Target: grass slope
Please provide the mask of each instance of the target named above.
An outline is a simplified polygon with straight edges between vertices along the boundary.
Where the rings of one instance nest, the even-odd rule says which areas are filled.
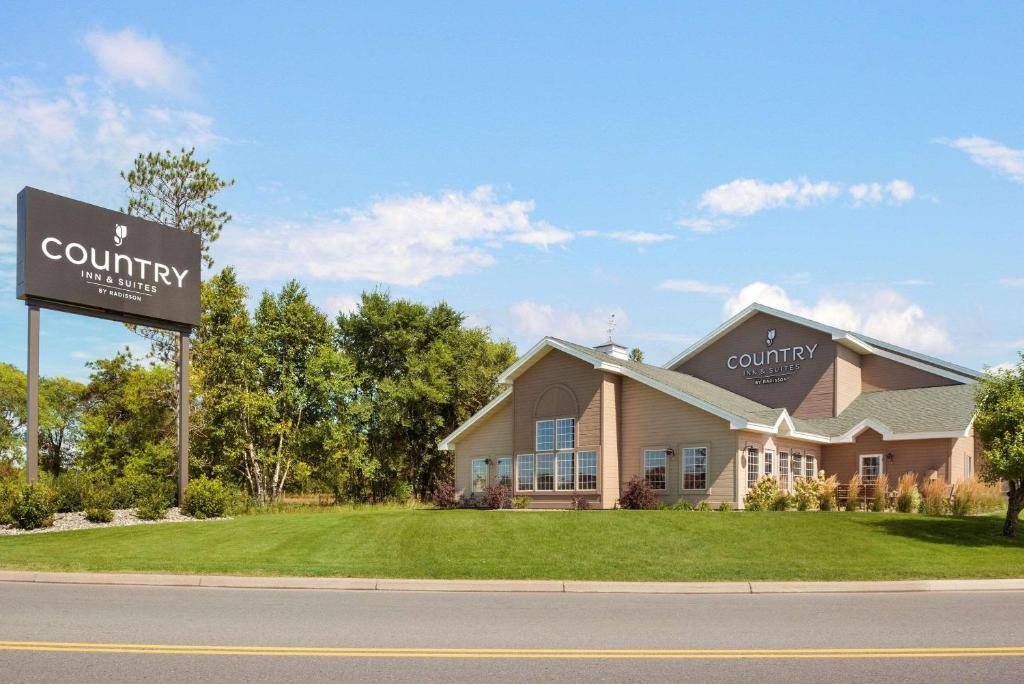
[[[1024,576],[1024,544],[1001,539],[999,517],[937,518],[912,515],[853,513],[711,513],[665,511],[515,512],[363,509],[244,516],[228,521],[100,529],[52,534],[0,538],[0,568],[69,571],[126,571],[219,574],[449,578],[535,578],[613,580],[845,580],[920,578],[1014,577]]]

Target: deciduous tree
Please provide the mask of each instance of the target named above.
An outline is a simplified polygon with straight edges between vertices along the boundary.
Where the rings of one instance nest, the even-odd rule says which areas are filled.
[[[977,396],[977,415],[974,422],[974,429],[981,442],[983,452],[982,477],[989,482],[1006,481],[1008,504],[1003,534],[1010,537],[1015,536],[1019,517],[1024,505],[1024,351],[1020,361],[1016,368],[987,372],[980,383]]]

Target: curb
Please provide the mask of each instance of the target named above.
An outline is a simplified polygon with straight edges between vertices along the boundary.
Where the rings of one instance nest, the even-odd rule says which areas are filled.
[[[183,575],[132,573],[68,573],[0,570],[0,582],[127,586],[185,587],[357,591],[581,593],[618,594],[758,594],[936,592],[1004,591],[1024,591],[1024,579],[982,579],[809,582],[603,582],[547,580],[478,580],[388,579],[330,577],[282,577]]]

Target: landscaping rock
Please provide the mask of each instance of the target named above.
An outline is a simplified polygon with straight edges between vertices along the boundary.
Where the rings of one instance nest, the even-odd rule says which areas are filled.
[[[201,522],[197,519],[181,514],[179,507],[169,508],[166,518],[159,520],[146,520],[136,517],[134,509],[123,509],[113,510],[113,520],[108,523],[94,523],[86,520],[84,512],[60,513],[56,514],[54,523],[51,527],[29,530],[25,530],[12,526],[0,525],[0,536],[6,536],[54,532],[111,527],[118,527],[176,522]],[[230,518],[217,518],[221,520]]]

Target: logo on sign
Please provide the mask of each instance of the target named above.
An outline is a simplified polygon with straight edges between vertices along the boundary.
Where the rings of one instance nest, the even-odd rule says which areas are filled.
[[[115,231],[114,242],[115,246],[121,246],[126,238],[127,232],[127,228],[125,225],[115,224]]]
[[[766,350],[732,355],[727,358],[725,365],[730,370],[742,369],[745,379],[751,380],[756,385],[786,382],[788,378],[799,370],[803,362],[813,360],[818,344],[808,345],[797,345],[789,347],[774,347],[777,331],[774,327],[766,331],[765,340]]]

